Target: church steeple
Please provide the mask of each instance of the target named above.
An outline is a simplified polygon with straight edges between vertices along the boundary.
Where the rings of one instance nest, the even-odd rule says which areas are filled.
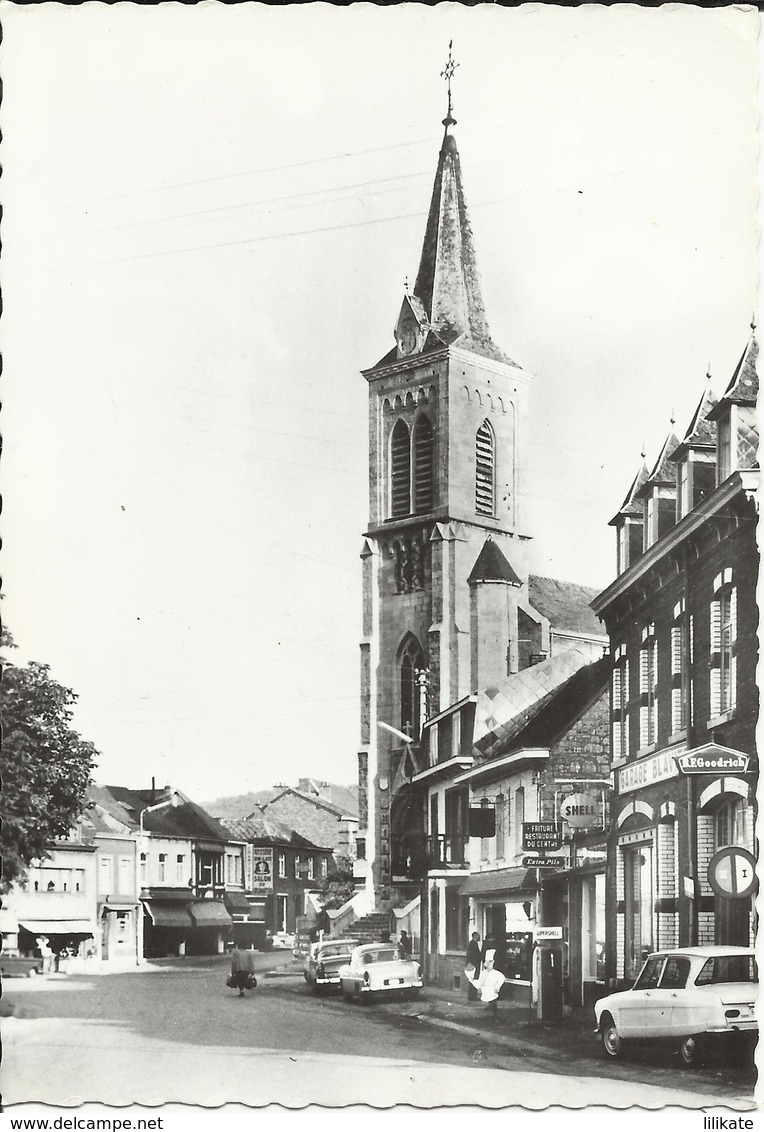
[[[505,362],[511,361],[492,341],[485,311],[472,231],[465,198],[460,160],[455,138],[449,131],[449,126],[454,123],[449,100],[449,112],[444,122],[446,126],[438,162],[418,272],[413,290],[413,296],[420,301],[428,319],[430,332],[439,340],[436,344],[457,344],[482,356]]]

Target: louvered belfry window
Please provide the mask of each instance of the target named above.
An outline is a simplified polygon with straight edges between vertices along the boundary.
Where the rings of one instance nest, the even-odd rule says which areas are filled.
[[[476,512],[480,514],[493,515],[495,510],[494,495],[495,465],[494,438],[493,430],[486,419],[477,431],[476,442]]]
[[[398,517],[408,515],[410,511],[410,440],[409,431],[406,425],[402,420],[398,420],[393,430],[391,444],[391,516]]]
[[[414,429],[413,452],[414,476],[414,513],[419,514],[432,510],[433,504],[433,474],[434,434],[432,426],[427,416],[421,416]]]

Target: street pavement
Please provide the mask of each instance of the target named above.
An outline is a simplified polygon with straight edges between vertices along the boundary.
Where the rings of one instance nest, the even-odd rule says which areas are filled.
[[[114,1105],[181,1103],[212,1106],[235,1103],[256,1106],[278,1103],[292,1109],[309,1104],[436,1107],[469,1104],[492,1108],[518,1106],[534,1110],[551,1106],[662,1107],[748,1109],[753,1106],[751,1080],[712,1068],[694,1074],[658,1063],[606,1064],[593,1039],[585,1049],[574,1027],[562,1031],[567,1049],[547,1031],[521,1032],[506,1018],[492,1024],[483,1015],[463,1017],[472,1008],[427,990],[423,1001],[361,1007],[309,991],[291,954],[259,955],[260,987],[243,1000],[223,986],[228,963],[221,958],[169,962],[129,973],[63,976],[46,980],[7,980],[4,989],[4,1049],[2,1080],[6,1107],[36,1102],[62,1107],[92,1102]]]

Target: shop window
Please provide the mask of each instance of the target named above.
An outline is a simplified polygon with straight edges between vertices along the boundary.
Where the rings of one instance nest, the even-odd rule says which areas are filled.
[[[624,848],[623,853],[624,867],[625,953],[625,972],[628,977],[635,977],[646,957],[653,949],[653,849],[651,843],[645,842],[636,847]]]
[[[465,951],[467,944],[468,910],[468,903],[467,898],[460,896],[457,887],[446,887],[445,892],[446,936],[446,951]]]

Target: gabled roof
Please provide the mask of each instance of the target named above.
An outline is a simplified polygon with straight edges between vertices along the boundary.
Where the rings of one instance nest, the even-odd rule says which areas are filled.
[[[576,673],[590,663],[590,656],[573,647],[539,664],[522,670],[508,677],[500,687],[490,687],[478,694],[473,735],[473,744],[478,753],[487,759],[503,751],[540,712],[558,689]]]
[[[675,484],[676,476],[671,457],[680,443],[672,428],[664,442],[657,460],[647,479],[636,494],[637,498],[647,495],[651,487],[660,484]]]
[[[712,420],[717,420],[726,406],[733,403],[755,405],[758,397],[759,383],[756,365],[758,356],[758,343],[755,333],[755,328],[753,325],[751,336],[731,379],[722,397],[709,415]]]
[[[357,787],[350,787],[315,779],[301,779],[298,784],[297,791],[301,794],[308,794],[312,799],[316,797],[338,809],[345,816],[352,818],[357,818],[359,813]]]
[[[358,816],[358,802],[354,800],[353,808],[350,812],[326,798],[321,796],[291,787],[283,787],[268,802],[262,803],[265,810],[287,794],[289,794],[309,802],[315,806],[328,812],[339,818],[345,816]]]
[[[590,635],[604,636],[604,631],[601,623],[590,608],[590,603],[598,595],[598,589],[556,579],[531,575],[529,579],[528,588],[529,601],[533,608],[549,621],[551,628]]]
[[[633,481],[619,510],[614,517],[610,520],[609,525],[615,525],[622,518],[628,516],[641,516],[643,512],[643,507],[637,500],[638,493],[649,477],[649,472],[643,455],[641,465]]]
[[[611,666],[609,657],[603,657],[584,666],[560,684],[543,700],[535,714],[530,714],[510,738],[494,752],[495,756],[508,754],[512,748],[547,748],[565,734],[595,700],[608,691]]]
[[[224,827],[228,832],[230,839],[253,843],[281,845],[287,847],[318,849],[323,847],[316,845],[279,820],[260,811],[253,813],[249,818],[225,820]]]
[[[126,814],[132,829],[140,828],[140,814],[144,811],[143,830],[165,836],[191,839],[198,838],[226,842],[229,838],[228,832],[217,820],[178,791],[167,788],[159,790],[133,790],[119,786],[103,786],[102,805],[108,795],[118,804],[120,811]],[[159,809],[148,811],[150,807],[165,801],[167,805]],[[178,805],[173,805],[170,800],[175,792],[180,800]]]
[[[479,582],[504,582],[518,587],[522,585],[521,580],[511,566],[499,546],[489,537],[485,542],[467,580],[469,585]]]

